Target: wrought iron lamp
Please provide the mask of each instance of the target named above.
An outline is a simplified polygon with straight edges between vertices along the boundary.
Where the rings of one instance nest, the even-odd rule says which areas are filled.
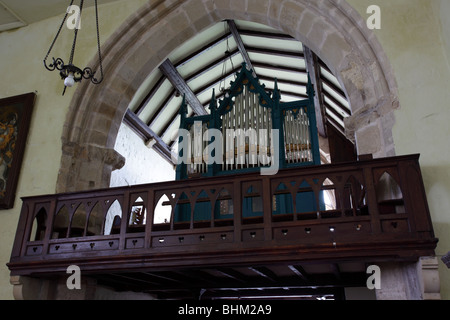
[[[99,79],[95,76],[96,72],[92,68],[88,67],[82,69],[74,65],[73,62],[78,32],[81,26],[81,16],[84,0],[81,0],[79,6],[73,6],[74,0],[71,1],[57,33],[44,59],[44,65],[48,71],[60,70],[60,77],[64,80],[64,87],[63,96],[67,87],[72,87],[76,82],[80,82],[83,78],[88,79],[95,84],[100,84],[103,80],[103,72],[102,59],[100,47],[99,25],[98,20],[98,15],[97,0],[94,0],[95,5],[97,40],[100,75]],[[68,63],[66,65],[61,58],[56,58],[52,57],[53,61],[49,64],[47,64],[47,60],[55,44],[68,17],[70,12],[75,12],[75,23],[73,26],[74,34],[74,38]]]

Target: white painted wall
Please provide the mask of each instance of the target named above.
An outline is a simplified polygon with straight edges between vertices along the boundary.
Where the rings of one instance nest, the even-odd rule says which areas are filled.
[[[450,0],[401,0],[389,1],[375,1],[381,7],[381,29],[374,31],[394,69],[399,91],[400,109],[395,112],[396,121],[393,130],[396,155],[420,153],[420,164],[435,234],[439,241],[436,251],[439,263],[442,299],[450,299],[450,272],[440,258],[450,250],[450,217],[449,213],[450,201],[450,128],[449,124],[450,116],[450,92],[449,88],[450,78],[450,67],[448,63],[450,56]],[[369,5],[374,4],[374,0],[347,0],[363,17],[368,17],[366,10]]]
[[[147,147],[142,139],[130,128],[126,124],[122,124],[119,130],[115,146],[115,150],[125,157],[126,161],[123,168],[112,172],[110,186],[115,187],[151,183],[155,182],[170,181],[175,179],[175,172],[174,167],[160,156],[157,152],[152,149]]]
[[[157,152],[152,149],[147,147],[142,139],[129,127],[122,122],[117,138],[115,146],[115,150],[125,157],[126,161],[124,167],[118,170],[112,172],[111,177],[110,186],[115,187],[135,185],[175,180],[175,172],[174,167],[160,156]],[[108,211],[105,223],[105,234],[109,234],[115,215],[122,217],[122,211],[118,202],[115,202]],[[155,222],[159,222],[161,214],[157,212],[155,218]],[[162,222],[167,216],[167,211],[163,215]]]

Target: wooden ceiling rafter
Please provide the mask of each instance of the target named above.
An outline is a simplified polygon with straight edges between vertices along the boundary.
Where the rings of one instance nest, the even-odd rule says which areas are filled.
[[[156,83],[151,89],[139,105],[137,109],[134,112],[135,114],[139,116],[147,105],[148,104],[149,104],[151,100],[156,93],[160,88],[166,79],[167,78],[163,75],[161,75]]]
[[[323,137],[327,137],[326,126],[326,116],[325,107],[323,101],[323,91],[320,79],[320,69],[317,64],[317,57],[314,52],[304,45],[303,44],[303,49],[305,57],[305,61],[308,72],[312,83],[314,87],[315,95],[314,99],[315,104],[316,118],[318,130],[319,135]]]
[[[340,124],[332,117],[327,116],[327,121],[330,123],[337,129],[345,136],[345,128]]]
[[[124,120],[129,126],[147,142],[153,142],[153,148],[166,160],[171,163],[173,163],[172,156],[172,152],[169,146],[163,141],[159,135],[158,135],[151,129],[134,113],[128,109],[125,115]]]
[[[147,124],[150,128],[161,118],[162,114],[166,109],[168,106],[170,102],[177,94],[177,91],[174,87],[167,96],[165,100],[162,102],[158,112],[155,113],[147,123]]]
[[[331,101],[345,113],[348,115],[352,114],[351,113],[348,107],[345,106],[333,96],[329,94],[325,91],[323,91],[324,97],[325,97]]]
[[[326,77],[322,76],[321,79],[321,81],[325,84],[337,94],[345,100],[347,100],[346,96],[343,90],[337,86],[332,82],[328,79]],[[326,90],[325,87],[324,90]]]
[[[306,68],[297,68],[293,66],[285,66],[260,62],[255,62],[254,60],[253,65],[255,68],[259,68],[284,71],[291,73],[295,73],[305,75],[307,75],[307,71]]]
[[[292,80],[280,78],[277,78],[277,81],[278,85],[282,85],[284,84],[289,85],[302,87],[306,88],[307,84],[308,83],[303,81],[297,80]],[[258,80],[273,82],[274,80],[273,78],[266,76],[261,75],[257,77],[260,79]]]
[[[194,111],[196,115],[206,115],[207,113],[206,109],[203,106],[199,100],[196,94],[194,93],[169,59],[166,59],[160,66],[159,68],[168,79],[176,90],[183,96],[184,95],[188,103]]]
[[[193,80],[203,75],[207,72],[218,66],[219,66],[227,60],[239,54],[241,52],[237,49],[236,49],[221,57],[217,59],[211,63],[200,69],[191,75],[187,76],[184,80],[188,83]]]
[[[344,117],[341,113],[340,113],[325,100],[324,99],[324,103],[326,110],[327,110],[334,115],[341,121],[343,121]]]
[[[270,39],[280,40],[293,41],[297,41],[296,39],[289,35],[281,33],[269,32],[261,31],[238,29],[240,35],[242,36],[261,37],[259,38]]]
[[[252,61],[249,56],[241,37],[234,20],[227,20],[227,23],[231,33],[232,33],[234,39],[242,56],[244,61],[249,69],[254,70],[252,63]]]
[[[212,88],[222,81],[227,81],[225,80],[234,74],[236,74],[241,68],[241,66],[235,66],[235,68],[223,74],[209,82],[204,85],[196,90],[194,92],[195,95],[199,95]]]
[[[248,53],[254,53],[266,55],[270,55],[274,56],[291,58],[298,59],[302,59],[305,57],[304,56],[303,52],[297,51],[299,52],[286,51],[275,49],[262,48],[258,48],[253,46],[246,46],[246,49]]]
[[[199,56],[220,44],[224,41],[225,41],[232,36],[231,31],[220,36],[207,44],[203,46],[199,49],[188,55],[184,58],[179,61],[174,63],[174,67],[178,68],[189,62]]]

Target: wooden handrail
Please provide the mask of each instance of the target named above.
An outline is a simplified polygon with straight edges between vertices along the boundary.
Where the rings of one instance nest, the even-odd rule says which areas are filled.
[[[353,258],[380,259],[388,257],[398,259],[413,259],[421,255],[433,255],[437,240],[434,235],[418,160],[419,155],[397,157],[281,170],[274,176],[262,176],[257,173],[194,179],[62,194],[24,197],[14,245],[8,266],[14,275],[62,272],[67,262],[83,265],[84,269],[98,272],[104,268],[117,271],[138,268],[161,268],[184,265],[237,264],[291,260],[349,259]],[[381,177],[384,172],[395,179],[403,197],[394,201],[379,198],[376,191],[383,187]],[[168,200],[161,202],[172,210],[166,223],[154,223],[158,203],[165,194]],[[146,223],[141,225],[129,225],[132,206],[142,206],[146,214]],[[110,234],[104,226],[117,215],[121,216],[120,231]],[[176,221],[179,207],[190,205],[190,221]],[[325,192],[334,199],[332,204],[323,200]],[[210,212],[199,212],[197,205]],[[328,178],[333,184],[322,183]],[[224,195],[219,195],[224,190],[228,192]],[[78,235],[73,231],[80,229]]]

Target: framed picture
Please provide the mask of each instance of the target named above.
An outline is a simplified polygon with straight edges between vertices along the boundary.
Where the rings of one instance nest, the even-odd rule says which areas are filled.
[[[11,209],[14,205],[15,195],[21,166],[30,124],[36,93],[29,93],[22,95],[0,99],[0,209]]]

